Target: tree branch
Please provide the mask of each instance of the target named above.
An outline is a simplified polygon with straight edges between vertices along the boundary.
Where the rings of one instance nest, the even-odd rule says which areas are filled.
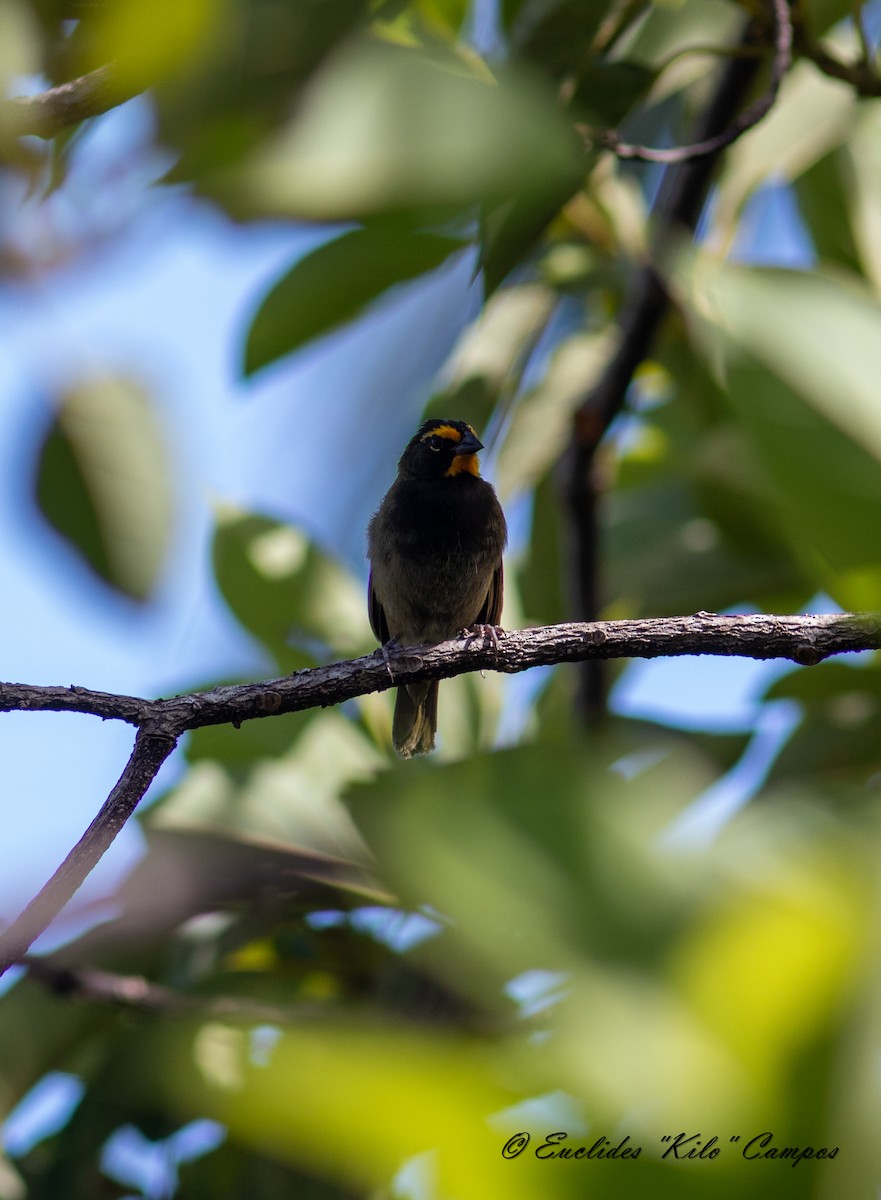
[[[272,1024],[288,1024],[319,1016],[326,1012],[326,1005],[319,1002],[309,1002],[288,1006],[277,1006],[235,996],[200,995],[180,992],[153,982],[140,975],[124,975],[95,968],[62,966],[40,956],[26,956],[19,965],[25,966],[31,976],[56,995],[80,998],[102,1005],[125,1008],[166,1016],[181,1016],[194,1015]]]
[[[77,712],[136,725],[145,739],[174,742],[186,731],[218,724],[240,725],[243,721],[339,704],[366,694],[388,690],[401,684],[445,678],[488,669],[512,675],[538,666],[618,658],[648,658],[703,654],[763,659],[782,658],[810,666],[834,654],[881,649],[881,614],[731,615],[700,613],[686,616],[564,624],[504,632],[497,649],[488,638],[473,633],[436,645],[386,648],[390,671],[382,651],[262,682],[225,686],[153,701],[82,688],[0,683],[0,711],[40,711]],[[127,784],[147,751],[136,749],[117,787]]]
[[[775,33],[774,55],[768,89],[720,132],[684,146],[654,149],[635,144],[621,143],[615,131],[608,131],[599,138],[600,144],[621,158],[666,164],[675,164],[702,157],[716,155],[760,122],[774,105],[783,79],[791,66],[794,32],[788,0],[772,0]]]
[[[797,10],[794,25],[794,45],[797,52],[811,61],[823,74],[849,84],[860,97],[876,97],[881,95],[881,78],[873,60],[861,16],[861,10],[854,17],[858,37],[861,44],[861,56],[856,62],[841,61],[813,37],[805,22],[805,14]]]
[[[18,917],[0,936],[0,975],[25,954],[75,893],[111,844],[142,798],[176,743],[176,738],[153,734],[143,727],[138,732],[132,754],[121,776],[94,820],[49,881]]]
[[[124,721],[138,728],[134,749],[123,773],[93,822],[41,892],[0,936],[0,974],[21,959],[87,877],[135,809],[184,731],[226,723],[238,727],[243,721],[331,705],[409,682],[447,678],[481,669],[513,674],[538,666],[600,659],[641,658],[702,654],[788,660],[811,666],[834,654],[881,649],[881,614],[777,616],[697,614],[693,616],[558,625],[504,633],[497,646],[478,633],[433,646],[387,649],[388,665],[382,651],[263,682],[229,686],[152,701],[84,689],[0,683],[0,711],[69,711]]]
[[[32,135],[47,139],[53,137],[63,129],[88,118],[100,115],[132,97],[121,92],[116,83],[111,67],[105,65],[85,75],[30,96],[18,97],[2,102],[3,125],[14,136]]]

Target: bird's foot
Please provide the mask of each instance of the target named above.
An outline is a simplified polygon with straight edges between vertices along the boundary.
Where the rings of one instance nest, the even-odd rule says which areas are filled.
[[[500,649],[500,640],[506,636],[506,631],[499,626],[488,624],[479,624],[469,629],[463,630],[460,635],[470,640],[479,636],[492,644],[496,657]]]
[[[390,650],[396,650],[399,646],[398,638],[391,638],[388,642],[384,644],[378,649],[385,664],[390,680],[394,681],[394,673],[392,667]]]

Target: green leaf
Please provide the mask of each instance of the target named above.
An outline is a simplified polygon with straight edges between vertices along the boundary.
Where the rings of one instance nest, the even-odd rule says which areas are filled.
[[[281,669],[290,671],[314,665],[336,655],[349,656],[372,644],[366,608],[366,594],[348,571],[295,528],[259,515],[222,514],[215,534],[214,559],[217,579],[225,600],[243,625],[268,649]]]
[[[531,534],[528,556],[517,572],[524,612],[529,622],[540,625],[557,623],[569,619],[571,614],[566,593],[562,551],[564,542],[559,489],[553,476],[549,474],[541,481],[534,493]]]
[[[459,34],[468,18],[471,10],[469,0],[412,0],[412,6],[423,19],[432,31],[437,31],[444,37],[455,37]]]
[[[248,332],[244,368],[246,376],[354,317],[369,303],[394,284],[417,277],[439,266],[449,255],[466,245],[462,240],[437,235],[408,232],[400,228],[370,227],[348,232],[304,256],[277,281],[264,298]]]
[[[881,668],[876,660],[868,664],[851,665],[845,662],[826,662],[814,668],[797,670],[776,681],[766,693],[766,700],[795,700],[803,710],[802,720],[774,762],[768,781],[769,785],[796,778],[839,783],[849,779],[864,786],[867,776],[878,771],[881,760],[881,741],[877,735],[881,716]]]
[[[177,74],[156,91],[160,138],[178,150],[179,158],[168,177],[187,183],[238,163],[263,143],[265,138],[289,120],[308,81],[334,48],[344,43],[364,20],[368,0],[286,0],[221,0],[222,8],[211,34],[190,58],[185,72]]]
[[[81,60],[80,68],[86,72],[113,62],[113,87],[124,97],[156,84],[171,75],[193,69],[193,61],[199,62],[215,47],[226,16],[224,5],[217,0],[118,0],[114,4],[87,11],[81,28],[76,30],[76,40]]]
[[[845,163],[841,151],[836,151],[819,160],[796,179],[795,188],[800,210],[807,223],[809,232],[821,263],[835,263],[849,270],[860,272],[860,265],[851,222],[852,196],[844,171]]]
[[[881,604],[881,412],[877,399],[877,350],[881,336],[881,309],[873,300],[833,279],[810,273],[722,268],[695,275],[694,305],[717,334],[704,339],[704,348],[711,357],[721,355],[728,392],[742,418],[771,480],[794,548],[817,581],[845,607],[874,608]]]
[[[858,110],[858,100],[850,89],[822,74],[810,63],[798,62],[787,76],[776,102],[767,117],[725,155],[719,182],[715,189],[710,238],[726,242],[734,235],[741,212],[749,197],[772,178],[794,181],[842,144],[848,136]]]
[[[719,611],[736,604],[792,590],[800,580],[791,563],[767,558],[764,554],[745,554],[737,547],[728,544],[719,525],[708,518],[692,487],[672,477],[653,484],[616,493],[607,498],[606,543],[608,547],[605,585],[618,611],[635,616],[683,613],[701,610]]]
[[[582,150],[553,98],[530,77],[508,72],[493,80],[471,60],[448,54],[432,59],[420,51],[364,39],[338,51],[315,78],[294,120],[238,170],[206,178],[206,186],[238,215],[275,214],[322,220],[363,220],[374,214],[410,212],[435,219],[440,212],[481,202],[499,203],[514,196],[551,190],[581,168]]]
[[[99,577],[136,601],[148,599],[162,571],[172,529],[172,507],[168,459],[161,432],[146,394],[130,380],[105,378],[78,385],[61,397],[55,419],[42,446],[35,485],[37,502],[46,519],[70,543]]]
[[[609,62],[595,57],[590,62],[572,96],[571,104],[575,112],[582,113],[594,126],[613,128],[619,125],[635,105],[646,96],[655,78],[655,72],[637,64],[628,62]]]
[[[481,217],[481,227],[479,268],[483,271],[485,297],[489,297],[500,285],[512,270],[523,265],[527,255],[537,244],[543,233],[565,203],[570,200],[583,183],[588,164],[586,159],[569,177],[558,180],[553,190],[518,196],[502,205],[485,210]]]
[[[811,34],[818,36],[827,32],[834,25],[853,16],[854,8],[853,0],[804,0],[803,6],[806,25]]]
[[[509,26],[511,47],[517,53],[555,78],[573,74],[580,76],[592,59],[592,44],[597,31],[608,14],[609,5],[607,0],[525,0],[516,7],[510,1],[504,5],[506,22]]]

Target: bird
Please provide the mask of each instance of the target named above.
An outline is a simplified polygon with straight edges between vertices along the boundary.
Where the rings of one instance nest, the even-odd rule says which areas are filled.
[[[503,552],[508,538],[505,517],[493,486],[480,476],[477,454],[484,447],[471,426],[460,420],[434,418],[425,421],[406,446],[398,462],[397,475],[368,525],[367,554],[370,564],[368,607],[371,626],[387,657],[388,643],[404,645],[437,644],[475,627],[490,627],[495,644],[503,603]],[[438,680],[398,685],[392,732],[393,747],[402,758],[428,754],[434,747],[437,722]]]

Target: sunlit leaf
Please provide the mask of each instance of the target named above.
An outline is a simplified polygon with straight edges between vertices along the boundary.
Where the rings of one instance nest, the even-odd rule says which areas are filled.
[[[474,1200],[502,1194],[516,1200],[531,1200],[540,1195],[536,1167],[511,1172],[500,1151],[506,1139],[490,1129],[486,1117],[507,1107],[516,1097],[500,1060],[489,1048],[456,1036],[439,1038],[415,1031],[373,1024],[372,1029],[350,1024],[283,1032],[265,1066],[255,1067],[249,1058],[247,1032],[231,1024],[211,1021],[184,1038],[168,1039],[168,1092],[180,1104],[208,1113],[228,1126],[234,1140],[266,1149],[281,1159],[324,1174],[357,1188],[387,1186],[400,1168],[417,1155],[431,1154],[439,1195]],[[184,1071],[174,1066],[184,1055]]]
[[[140,91],[192,66],[194,59],[197,63],[217,44],[228,16],[228,7],[224,0],[119,0],[87,14],[86,23],[77,32],[84,69],[91,70],[112,62],[114,86],[124,94]]]
[[[314,80],[295,119],[239,172],[205,181],[227,204],[250,214],[280,214],[327,220],[364,219],[372,214],[417,210],[430,212],[549,190],[579,171],[581,154],[575,138],[552,99],[528,77],[505,75],[494,82],[469,71],[461,58],[434,61],[414,49],[362,40],[337,53]]]
[[[102,579],[133,599],[146,600],[156,585],[164,565],[171,533],[172,517],[168,458],[162,434],[146,393],[130,380],[105,378],[85,382],[62,395],[55,419],[42,446],[36,484],[36,498],[45,517]]]

